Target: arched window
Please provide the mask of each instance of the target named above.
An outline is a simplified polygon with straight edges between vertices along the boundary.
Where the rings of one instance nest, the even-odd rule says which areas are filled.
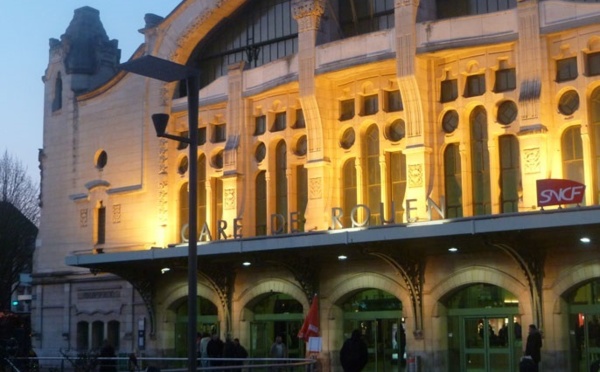
[[[266,172],[262,170],[257,176],[255,182],[255,232],[256,236],[262,236],[266,235],[267,229],[267,203]]]
[[[91,348],[95,350],[99,349],[102,346],[104,338],[105,338],[104,333],[104,323],[101,321],[94,321],[92,324],[92,338],[91,336],[92,343]]]
[[[585,184],[584,167],[583,149],[581,135],[580,126],[572,126],[565,130],[562,136],[561,142],[562,154],[562,162],[563,178],[579,182]]]
[[[184,228],[189,222],[189,200],[188,183],[184,183],[181,187],[179,191],[179,232],[183,232],[185,238],[189,239],[189,230]]]
[[[291,0],[252,0],[247,2],[213,29],[198,45],[187,64],[197,67],[202,71],[200,85],[204,87],[219,77],[226,75],[230,65],[242,61],[246,61],[249,67],[257,67],[267,63],[296,53],[298,49],[298,29],[297,22],[292,18]],[[180,84],[180,96],[185,95],[185,84]]]
[[[57,75],[55,82],[54,92],[54,96],[52,104],[52,110],[53,112],[61,109],[62,107],[62,103],[63,85],[61,76],[60,71]]]
[[[406,162],[406,157],[401,151],[388,153],[388,176],[388,180],[391,190],[387,204],[390,206],[386,208],[391,208],[393,201],[394,207],[393,211],[394,213],[394,219],[396,223],[403,223],[404,207],[404,201],[407,181]],[[390,219],[388,215],[385,215],[386,219]]]
[[[482,106],[478,106],[472,112],[470,116],[471,144],[471,161],[473,201],[473,215],[485,215],[491,213],[490,169],[489,158],[489,153],[487,145],[488,138],[487,119],[487,114],[485,110]]]
[[[595,156],[594,160],[595,160],[594,168],[595,174],[595,183],[594,187],[596,200],[595,203],[600,202],[600,88],[596,88],[592,93],[590,97],[589,109],[590,115],[589,121],[593,132],[593,145]]]
[[[287,148],[286,144],[282,139],[277,145],[275,151],[275,212],[283,217],[286,222],[288,217],[287,214],[288,208],[287,204],[288,200],[287,181]],[[287,226],[273,226],[274,231],[278,231],[282,228],[285,233],[287,230]]]
[[[339,8],[338,17],[331,17],[334,19],[339,19],[341,32],[343,38],[350,37],[382,30],[394,28],[394,0],[373,0],[369,1],[361,0],[338,0]]]
[[[222,219],[223,215],[223,183],[221,178],[215,177],[213,180],[212,192],[213,200],[213,227],[211,231],[217,232],[218,225],[218,221]],[[217,238],[216,235],[212,237]]]
[[[446,208],[446,217],[449,218],[463,217],[462,196],[462,189],[461,162],[458,144],[449,144],[444,151],[444,185]]]
[[[305,212],[308,200],[308,182],[307,169],[303,165],[299,165],[295,167],[296,173],[296,208],[298,213],[299,221],[299,226],[295,227],[300,231],[304,231],[304,220]]]
[[[206,221],[207,209],[206,184],[206,156],[203,154],[201,154],[198,159],[197,166],[197,213],[198,231],[201,231],[202,227]]]
[[[502,213],[518,212],[519,194],[522,188],[521,181],[520,156],[519,145],[517,138],[511,135],[504,135],[499,137],[500,165],[500,207]]]
[[[120,322],[116,320],[112,320],[108,322],[107,327],[107,338],[106,338],[110,345],[111,345],[117,350],[119,349],[120,343]]]
[[[343,170],[342,190],[343,190],[342,200],[343,216],[341,220],[344,227],[352,227],[351,216],[352,209],[357,205],[357,180],[356,173],[355,158],[350,158],[344,163]]]
[[[381,205],[381,168],[379,162],[379,128],[375,125],[371,125],[367,130],[365,135],[363,153],[365,167],[364,168],[364,182],[366,193],[364,200],[370,210],[371,216],[370,224],[375,225],[381,223],[381,213],[380,209]]]
[[[89,323],[85,321],[81,321],[77,323],[77,351],[84,352],[89,350]]]

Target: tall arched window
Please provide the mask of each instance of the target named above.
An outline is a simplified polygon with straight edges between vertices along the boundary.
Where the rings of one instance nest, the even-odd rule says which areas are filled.
[[[600,202],[600,88],[596,88],[592,93],[590,97],[589,110],[590,116],[589,121],[593,131],[593,146],[595,154],[595,162],[594,166],[595,176],[595,183],[594,187],[595,193],[595,203]]]
[[[92,324],[92,335],[91,339],[92,343],[91,348],[97,350],[95,349],[99,349],[102,345],[105,338],[104,333],[104,323],[101,321],[94,321]]]
[[[266,235],[267,229],[267,199],[266,176],[266,171],[261,171],[257,176],[255,182],[255,232],[256,236],[262,236]]]
[[[203,154],[201,154],[198,159],[197,166],[197,211],[198,231],[201,231],[202,227],[206,221],[207,208],[206,185],[206,156]]]
[[[107,323],[107,336],[106,338],[110,345],[114,347],[114,348],[118,350],[120,345],[120,322],[116,320],[112,320]]]
[[[188,184],[186,181],[181,187],[179,191],[179,232],[182,232],[185,238],[189,239],[189,230],[184,228],[189,222],[189,199]]]
[[[77,323],[77,351],[84,352],[89,350],[89,323],[85,321],[81,321]]]
[[[472,112],[470,116],[471,144],[471,161],[473,201],[473,215],[482,215],[491,214],[490,168],[489,159],[489,153],[487,145],[488,140],[487,117],[486,111],[482,106],[478,106]]]
[[[500,165],[500,207],[502,213],[518,212],[519,194],[521,190],[521,180],[520,157],[519,144],[517,138],[511,135],[504,135],[499,137]]]
[[[352,227],[351,216],[352,209],[357,205],[357,180],[356,173],[355,158],[350,158],[344,163],[343,170],[342,188],[343,192],[342,199],[343,216],[341,220],[344,227]]]
[[[585,184],[584,167],[583,149],[581,135],[580,126],[572,126],[565,130],[562,136],[561,142],[562,154],[562,162],[563,178],[579,182]]]
[[[296,207],[299,217],[299,226],[297,227],[299,231],[304,231],[304,220],[305,212],[308,200],[308,182],[307,169],[302,165],[295,166],[296,172]]]
[[[283,216],[285,221],[287,221],[288,202],[287,179],[286,170],[287,172],[287,147],[285,141],[281,140],[277,145],[275,151],[275,213]],[[274,231],[278,231],[282,228],[285,233],[287,230],[287,226],[273,226]]]
[[[461,162],[458,144],[449,144],[444,151],[444,185],[446,209],[446,217],[449,218],[463,217],[462,194],[462,187]]]
[[[61,76],[60,71],[57,75],[55,82],[54,92],[54,96],[52,104],[52,111],[56,111],[61,109],[62,107],[62,103],[63,85]]]
[[[394,218],[396,223],[403,223],[404,207],[404,201],[407,181],[406,164],[406,157],[402,152],[398,151],[396,152],[392,152],[388,154],[388,180],[391,190],[387,204],[388,204],[387,208],[391,210],[392,201],[394,205]],[[385,215],[386,219],[389,219],[389,216]]]
[[[375,125],[371,125],[366,132],[364,142],[363,155],[365,160],[364,175],[364,182],[366,193],[364,200],[370,210],[371,216],[370,224],[375,225],[381,223],[381,168],[379,162],[379,128]]]
[[[213,180],[212,192],[213,200],[213,206],[212,204],[213,212],[213,224],[212,231],[217,231],[218,225],[218,221],[222,219],[223,215],[223,183],[221,178],[215,177]]]

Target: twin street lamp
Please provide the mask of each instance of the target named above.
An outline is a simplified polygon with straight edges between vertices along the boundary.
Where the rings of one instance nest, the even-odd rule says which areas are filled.
[[[188,114],[189,138],[165,133],[169,118],[168,114],[161,113],[152,115],[152,119],[154,124],[157,136],[166,138],[189,144],[189,178],[188,182],[189,194],[189,215],[188,222],[189,226],[188,249],[188,327],[187,344],[188,372],[196,372],[197,368],[196,340],[197,328],[197,187],[198,120],[199,96],[199,70],[167,60],[148,55],[121,64],[120,68],[126,71],[165,82],[186,81],[188,97]]]

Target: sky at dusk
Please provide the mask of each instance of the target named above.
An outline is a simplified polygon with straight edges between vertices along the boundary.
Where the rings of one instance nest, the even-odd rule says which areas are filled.
[[[48,63],[50,38],[60,39],[66,30],[76,9],[87,5],[100,11],[100,19],[109,38],[118,40],[118,45],[121,50],[121,62],[127,61],[140,44],[144,43],[144,36],[137,31],[144,27],[144,14],[151,13],[166,17],[182,0],[60,0],[56,1],[42,0],[0,0],[0,34],[2,38],[0,58],[0,77],[3,85],[0,91],[0,110],[3,114],[0,120],[0,155],[6,151],[23,163],[34,182],[39,182],[38,151],[43,145],[43,99],[44,89],[42,78]]]

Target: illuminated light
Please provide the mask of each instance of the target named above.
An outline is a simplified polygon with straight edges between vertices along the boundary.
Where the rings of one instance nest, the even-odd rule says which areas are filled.
[[[341,256],[338,256],[338,260],[342,261],[347,259],[347,256],[343,255],[339,255]]]
[[[165,273],[170,271],[170,268],[166,267],[161,269],[161,274],[165,274]]]
[[[251,266],[251,262],[247,261],[245,261],[244,263],[243,261],[243,266],[247,266],[245,267],[250,266]]]
[[[581,239],[580,237],[580,242],[585,243],[586,243],[586,244],[591,242],[591,239],[587,237],[582,237]]]
[[[452,247],[448,249],[449,252],[453,252],[453,253],[458,251],[458,248],[454,247]]]

